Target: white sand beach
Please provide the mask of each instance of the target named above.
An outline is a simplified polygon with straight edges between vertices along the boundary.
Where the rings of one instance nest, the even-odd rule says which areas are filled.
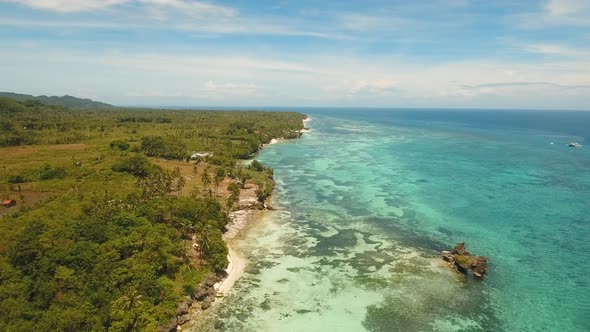
[[[231,222],[227,227],[227,231],[224,235],[224,240],[226,241],[228,248],[228,257],[229,263],[226,271],[227,275],[222,281],[215,285],[219,297],[226,295],[231,289],[236,282],[242,275],[248,262],[246,258],[241,255],[238,250],[232,247],[232,242],[253,222],[262,216],[265,211],[244,209],[242,210],[235,211],[230,214]],[[240,200],[240,203],[246,204],[250,202],[248,199]]]
[[[239,255],[237,252],[228,245],[228,250],[229,252],[228,257],[229,263],[227,269],[226,268],[227,277],[218,284],[216,288],[219,296],[223,296],[227,294],[231,289],[235,283],[242,275],[245,269],[247,262],[247,260]]]

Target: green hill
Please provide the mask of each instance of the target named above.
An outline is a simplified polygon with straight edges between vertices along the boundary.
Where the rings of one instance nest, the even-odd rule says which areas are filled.
[[[13,99],[18,101],[35,100],[39,101],[43,103],[51,105],[64,106],[69,108],[82,109],[103,109],[112,108],[115,106],[112,105],[88,99],[77,98],[72,96],[67,95],[59,97],[60,96],[34,96],[25,94],[21,94],[8,92],[0,92],[0,97],[5,97]]]

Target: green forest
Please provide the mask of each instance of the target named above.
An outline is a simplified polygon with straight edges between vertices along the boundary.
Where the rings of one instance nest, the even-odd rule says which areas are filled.
[[[227,248],[222,238],[230,212],[246,182],[254,187],[261,203],[273,190],[272,170],[255,161],[248,166],[240,160],[252,159],[260,148],[274,138],[299,138],[305,115],[291,112],[159,110],[141,109],[72,109],[62,106],[48,105],[36,100],[21,101],[0,97],[0,200],[15,200],[16,206],[0,207],[0,331],[153,331],[174,316],[177,305],[207,275],[225,270],[227,263]],[[198,254],[191,253],[194,244],[198,244]]]

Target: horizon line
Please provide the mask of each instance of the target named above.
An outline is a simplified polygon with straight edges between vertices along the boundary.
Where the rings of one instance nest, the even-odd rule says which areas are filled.
[[[296,106],[281,106],[277,105],[267,106],[243,106],[197,105],[188,106],[184,105],[122,105],[110,104],[117,108],[151,109],[156,110],[215,110],[226,111],[235,110],[272,111],[273,108],[291,110],[300,108],[307,109],[330,109],[353,110],[357,109],[361,110],[365,109],[386,110],[437,110],[474,111],[543,111],[566,112],[590,112],[590,109],[577,109],[537,108],[503,108],[469,107],[423,107],[383,106]]]

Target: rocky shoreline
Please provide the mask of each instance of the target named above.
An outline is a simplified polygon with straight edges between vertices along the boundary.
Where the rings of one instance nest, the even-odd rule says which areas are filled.
[[[190,296],[186,296],[185,300],[178,305],[175,316],[169,322],[158,329],[159,332],[171,332],[180,330],[195,317],[212,306],[218,298],[223,297],[241,275],[244,264],[232,249],[230,245],[231,241],[238,236],[241,232],[250,222],[259,217],[261,211],[268,209],[264,204],[251,204],[248,202],[243,202],[244,204],[239,206],[240,209],[230,213],[231,223],[227,226],[228,230],[224,235],[224,239],[228,245],[229,249],[229,257],[230,263],[224,273],[212,273],[200,283],[193,288]]]
[[[158,329],[159,332],[172,332],[181,329],[181,326],[187,323],[191,320],[194,313],[198,310],[206,310],[212,305],[215,300],[216,292],[214,285],[220,281],[222,277],[216,274],[211,274],[202,282],[194,288],[191,296],[187,296],[185,300],[178,305],[176,312],[176,316],[171,319],[167,324]]]

